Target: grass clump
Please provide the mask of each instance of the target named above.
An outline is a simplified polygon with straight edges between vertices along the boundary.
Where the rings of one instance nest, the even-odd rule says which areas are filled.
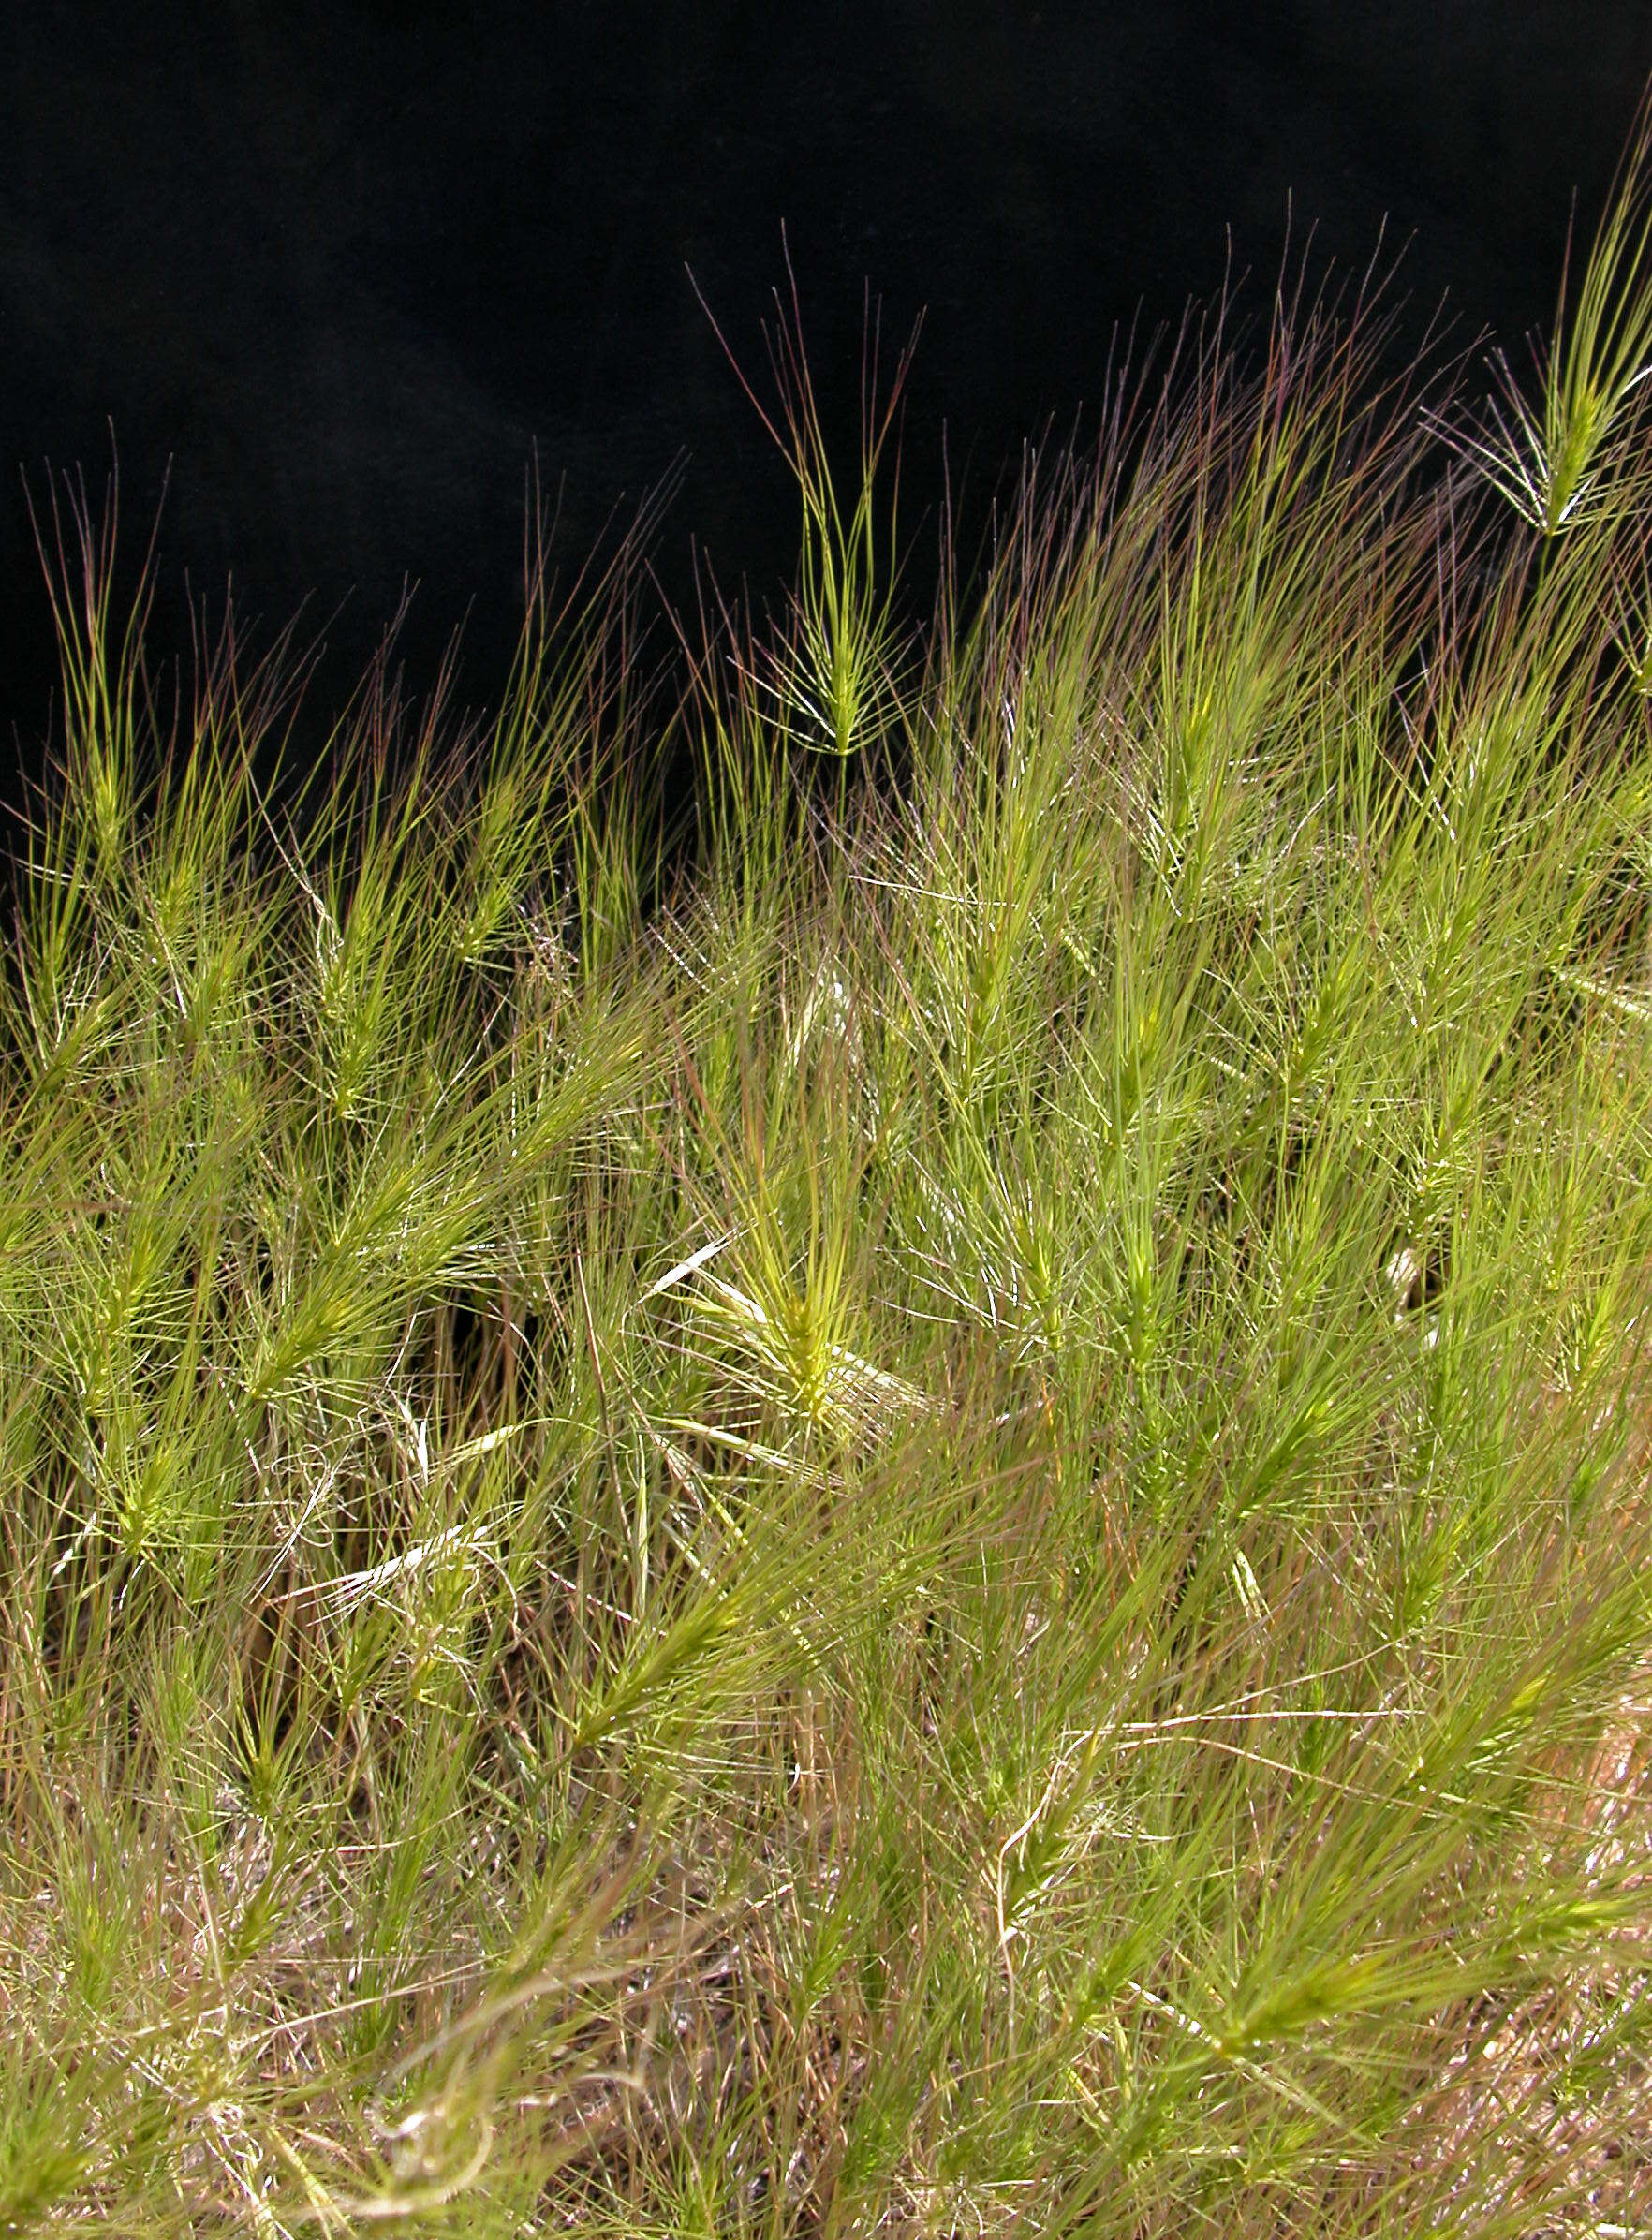
[[[288,701],[274,657],[244,679],[228,626],[173,765],[133,628],[111,658],[108,561],[81,503],[79,581],[57,540],[66,759],[18,878],[0,1106],[0,2229],[622,2233],[1637,2232],[1648,2221],[1646,1314],[1652,1284],[1652,754],[1622,603],[1647,566],[1643,420],[1614,404],[1590,439],[1587,505],[1540,506],[1449,446],[1446,376],[1379,380],[1379,319],[1278,295],[1257,371],[1219,315],[1187,330],[1162,379],[1116,382],[1093,463],[1027,464],[968,616],[950,560],[921,679],[902,674],[870,583],[876,449],[844,538],[797,344],[779,361],[815,572],[769,646],[722,615],[659,739],[631,656],[635,547],[554,626],[539,544],[519,664],[493,735],[440,747],[441,688],[414,733],[382,656],[346,719],[333,790],[303,825],[268,810],[253,770]],[[702,767],[690,844],[648,859],[648,753],[682,733]],[[1585,283],[1622,277],[1620,214]]]

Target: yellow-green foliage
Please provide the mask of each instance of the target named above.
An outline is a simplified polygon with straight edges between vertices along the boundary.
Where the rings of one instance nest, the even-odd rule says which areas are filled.
[[[164,768],[134,626],[110,653],[110,561],[81,509],[81,594],[58,543],[65,759],[27,853],[0,1027],[0,2230],[684,2233],[1631,2233],[1648,2227],[1646,1312],[1652,1297],[1652,742],[1646,696],[1644,135],[1536,401],[1482,437],[1429,373],[1381,387],[1376,314],[1279,296],[1257,359],[1216,317],[1187,331],[1162,385],[1117,388],[1094,462],[1032,463],[966,615],[951,562],[921,669],[899,639],[871,530],[884,419],[868,403],[860,499],[844,532],[796,333],[774,360],[804,510],[802,592],[769,642],[725,615],[661,737],[624,665],[638,543],[553,626],[538,544],[519,665],[491,736],[441,755],[441,694],[413,734],[376,665],[325,803],[276,813],[254,777],[286,688],[225,641],[199,679],[185,758]],[[695,824],[649,858],[650,763],[679,731],[699,758]]]

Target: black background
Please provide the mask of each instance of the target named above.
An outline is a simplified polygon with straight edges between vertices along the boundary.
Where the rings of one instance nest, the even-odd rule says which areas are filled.
[[[796,563],[796,494],[689,287],[686,262],[748,372],[759,374],[786,221],[817,391],[846,477],[852,472],[864,281],[883,299],[886,349],[928,311],[907,395],[901,501],[919,612],[932,590],[943,423],[954,483],[981,503],[1023,440],[1096,403],[1114,326],[1169,320],[1220,287],[1228,250],[1263,309],[1287,233],[1356,274],[1385,236],[1409,298],[1399,345],[1414,345],[1448,289],[1461,342],[1489,324],[1509,344],[1551,319],[1572,189],[1586,243],[1652,62],[1652,7],[1611,0],[1261,0],[1226,9],[1189,0],[1025,6],[959,0],[830,6],[450,5],[444,0],[223,0],[220,6],[11,0],[0,62],[0,717],[7,762],[37,768],[57,659],[20,467],[40,510],[53,472],[80,462],[100,514],[115,433],[125,586],[146,547],[170,455],[151,656],[188,656],[187,582],[215,626],[230,574],[255,652],[311,593],[301,632],[329,641],[295,743],[313,753],[410,579],[421,584],[399,643],[410,687],[423,691],[469,601],[458,705],[495,700],[521,622],[524,479],[535,442],[548,497],[564,486],[556,553],[576,568],[623,494],[625,512],[689,454],[655,559],[668,595],[686,606],[692,536],[726,582],[777,599]]]

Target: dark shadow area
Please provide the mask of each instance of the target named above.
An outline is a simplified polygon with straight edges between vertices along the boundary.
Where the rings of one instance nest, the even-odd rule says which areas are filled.
[[[244,0],[153,9],[85,0],[71,12],[17,0],[0,64],[0,714],[8,798],[38,758],[58,663],[19,465],[42,509],[47,474],[81,464],[98,512],[115,435],[122,493],[121,585],[135,583],[170,459],[148,645],[155,670],[182,654],[187,696],[190,592],[216,631],[228,582],[256,653],[310,596],[296,643],[327,637],[291,751],[314,756],[403,595],[420,584],[398,643],[410,691],[422,694],[468,611],[454,710],[496,702],[521,624],[525,480],[536,447],[565,580],[683,462],[653,563],[667,597],[692,614],[691,539],[710,554],[722,584],[775,603],[791,579],[799,539],[796,491],[723,357],[685,266],[755,378],[787,226],[817,393],[846,477],[854,469],[864,283],[881,299],[891,350],[927,315],[907,395],[901,487],[910,612],[926,617],[935,592],[943,435],[967,553],[1025,438],[1084,431],[1116,328],[1150,330],[1219,290],[1228,257],[1263,314],[1287,237],[1350,277],[1404,245],[1395,354],[1414,349],[1449,288],[1458,343],[1491,325],[1509,345],[1552,316],[1571,195],[1591,228],[1652,59],[1652,22],[1618,0],[1210,4],[1198,0],[770,9],[733,1],[664,12],[630,0],[474,8],[435,0]]]

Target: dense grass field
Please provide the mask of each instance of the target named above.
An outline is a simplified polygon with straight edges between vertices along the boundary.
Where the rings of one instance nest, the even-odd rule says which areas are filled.
[[[276,654],[247,675],[229,628],[171,727],[84,499],[41,523],[64,656],[61,758],[16,880],[0,1059],[0,2231],[506,2233],[1618,2234],[1652,2230],[1647,1748],[1652,1100],[1652,279],[1646,132],[1543,360],[1471,409],[1459,363],[1382,377],[1380,305],[1280,292],[1246,340],[1225,301],[1142,375],[1117,374],[1095,454],[1028,460],[965,608],[951,546],[932,627],[902,636],[882,494],[892,406],[869,378],[857,506],[838,512],[791,301],[772,338],[773,429],[799,477],[804,550],[795,605],[763,631],[708,595],[678,703],[666,714],[635,649],[642,538],[559,605],[536,537],[520,660],[498,719],[452,737],[377,665],[340,722],[330,788],[277,808],[255,775],[292,701]],[[661,835],[662,772],[693,753],[692,820]]]

